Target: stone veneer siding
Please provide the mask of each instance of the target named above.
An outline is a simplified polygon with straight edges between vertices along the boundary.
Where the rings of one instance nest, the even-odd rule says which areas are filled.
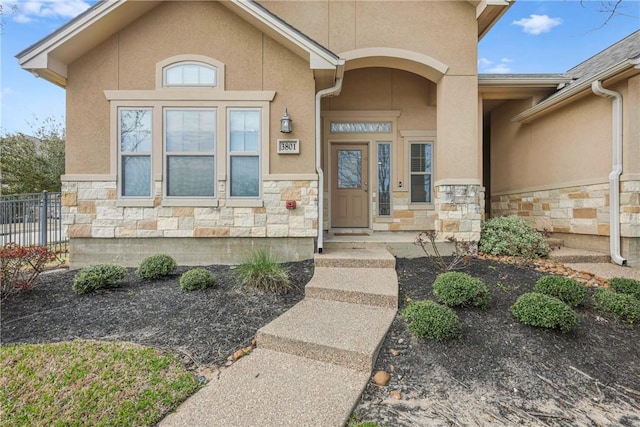
[[[484,217],[484,188],[479,185],[442,185],[435,187],[435,205],[437,216],[435,223],[435,228],[440,234],[441,239],[452,236],[461,241],[476,241],[480,240],[481,223]]]
[[[492,216],[518,215],[531,222],[539,230],[546,229],[555,233],[568,233],[610,236],[609,215],[609,183],[597,184],[492,196],[491,201]],[[620,210],[621,236],[626,237],[640,237],[640,181],[621,181]]]
[[[161,183],[155,183],[155,207],[117,207],[117,185],[115,181],[76,182],[64,181],[62,187],[62,220],[70,238],[163,238],[260,237],[317,237],[317,181],[263,181],[263,207],[226,207],[224,182],[219,184],[219,207],[169,207],[161,205]],[[295,200],[297,208],[289,211],[285,206],[286,200]]]

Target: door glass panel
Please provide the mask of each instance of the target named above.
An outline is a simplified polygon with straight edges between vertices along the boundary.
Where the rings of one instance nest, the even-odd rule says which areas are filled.
[[[344,189],[361,188],[361,183],[362,157],[362,152],[359,150],[338,150],[338,189]]]
[[[378,145],[378,215],[382,216],[386,216],[390,215],[390,176],[391,178],[390,169],[390,143],[382,143]]]

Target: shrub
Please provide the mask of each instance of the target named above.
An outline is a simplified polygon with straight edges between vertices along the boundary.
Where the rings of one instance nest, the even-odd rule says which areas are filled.
[[[561,276],[549,275],[541,278],[537,281],[533,291],[536,292],[552,296],[557,298],[571,307],[575,307],[583,303],[587,295],[587,290],[584,285],[573,279]]]
[[[43,246],[35,247],[23,247],[14,243],[10,243],[0,248],[0,298],[4,298],[13,293],[19,291],[25,291],[33,288],[40,274],[44,269],[47,263],[56,260],[56,254],[48,248]]]
[[[408,328],[416,337],[439,340],[444,340],[458,338],[461,334],[461,324],[457,315],[451,308],[442,305],[430,300],[412,301],[407,305],[402,312],[402,317],[407,323]]]
[[[593,298],[596,303],[596,307],[603,311],[610,313],[627,322],[632,323],[640,319],[640,300],[629,294],[619,293],[606,289],[599,289],[593,296]]]
[[[442,272],[450,271],[467,267],[472,257],[477,259],[478,241],[458,241],[455,237],[450,236],[445,239],[453,244],[453,251],[448,261],[441,255],[436,240],[438,233],[434,230],[428,230],[430,231],[420,232],[414,241],[414,244],[421,247],[427,258],[432,261],[437,271]],[[427,250],[428,242],[431,246],[433,254]]]
[[[116,287],[121,286],[121,280],[125,278],[127,273],[127,269],[119,265],[107,264],[98,264],[84,268],[75,276],[72,287],[74,292],[80,294],[91,292],[99,289]]]
[[[449,272],[438,275],[433,284],[433,292],[439,301],[449,306],[453,306],[470,305],[485,308],[489,307],[490,298],[488,289],[484,283],[479,279],[462,272]]]
[[[640,299],[640,280],[631,279],[627,278],[621,278],[617,277],[609,280],[609,283],[612,289],[619,293],[624,294],[629,294],[634,296],[638,299]]]
[[[248,254],[243,260],[236,271],[243,285],[247,285],[266,292],[277,292],[289,289],[290,283],[287,272],[276,261],[274,257],[268,252],[264,250],[255,250]]]
[[[503,255],[521,257],[528,259],[533,259],[537,257],[544,257],[548,255],[550,250],[543,234],[539,232],[529,223],[516,216],[508,216],[504,217],[496,217],[482,223],[481,236],[479,244],[479,250],[483,252],[495,255]]]
[[[567,332],[574,328],[578,323],[578,317],[574,311],[566,304],[555,297],[535,292],[523,294],[519,297],[511,308],[511,312],[516,319],[523,323],[531,326],[554,329],[558,329],[563,332]]]
[[[185,291],[189,291],[201,289],[205,289],[211,287],[215,285],[215,278],[213,274],[209,271],[203,268],[197,268],[188,271],[182,274],[179,281],[181,289]]]
[[[144,259],[137,270],[138,276],[143,279],[157,279],[168,275],[175,271],[177,265],[175,261],[171,256],[164,254],[155,254]]]

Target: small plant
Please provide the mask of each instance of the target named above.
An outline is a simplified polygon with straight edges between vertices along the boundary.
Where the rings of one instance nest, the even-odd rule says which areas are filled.
[[[593,299],[596,303],[596,307],[601,310],[612,314],[624,321],[631,323],[633,323],[640,320],[640,300],[629,294],[619,293],[606,289],[600,289],[593,295]]]
[[[480,251],[494,255],[504,255],[517,257],[521,258],[523,264],[527,264],[532,260],[538,257],[545,257],[549,254],[550,250],[545,238],[544,234],[538,231],[529,223],[516,216],[510,216],[493,218],[483,222],[479,247]]]
[[[563,332],[567,332],[574,328],[578,323],[578,317],[574,311],[566,304],[555,297],[535,292],[523,294],[519,297],[511,308],[511,312],[516,319],[523,323],[531,326],[554,329],[557,329]]]
[[[276,292],[285,291],[291,287],[287,272],[278,264],[273,256],[268,252],[264,250],[255,250],[247,255],[236,270],[242,284],[267,292]]]
[[[587,290],[585,286],[577,281],[568,277],[552,275],[548,275],[541,278],[537,281],[533,291],[536,292],[552,296],[557,298],[572,307],[576,307],[584,302],[587,295]]]
[[[40,274],[44,269],[47,263],[56,260],[56,254],[45,246],[23,247],[14,243],[10,243],[0,248],[0,298],[3,299],[14,292],[31,290],[34,287]]]
[[[433,230],[423,232],[419,233],[414,242],[415,245],[420,246],[427,257],[432,261],[435,266],[437,271],[444,272],[466,267],[469,263],[471,258],[477,258],[478,245],[476,241],[459,241],[453,236],[448,237],[446,240],[453,244],[454,248],[449,262],[446,261],[440,253],[436,243],[437,231]],[[427,249],[428,244],[432,246],[433,254],[429,253]]]
[[[84,268],[75,276],[72,287],[73,291],[78,294],[82,294],[95,291],[99,289],[117,287],[121,286],[121,280],[125,278],[127,274],[127,269],[119,265],[107,264],[98,264]]]
[[[211,287],[215,285],[215,278],[213,274],[209,271],[203,268],[196,268],[186,272],[182,274],[179,281],[181,289],[185,291],[189,291],[201,289],[205,289]]]
[[[439,301],[449,306],[462,306],[467,305],[476,306],[485,309],[489,306],[490,298],[488,288],[481,280],[461,272],[449,272],[438,275],[433,284],[433,292]]]
[[[621,278],[617,277],[609,280],[609,283],[612,289],[619,293],[624,294],[629,294],[634,296],[638,299],[640,299],[640,280],[631,279],[627,278]]]
[[[408,328],[416,337],[439,340],[444,340],[458,338],[461,334],[461,324],[459,319],[455,312],[450,308],[439,304],[430,300],[412,301],[406,306],[402,312],[402,317],[407,323]]]
[[[170,256],[166,254],[155,254],[144,259],[137,270],[137,273],[140,278],[151,280],[160,278],[168,275],[175,271],[177,265],[174,259]]]

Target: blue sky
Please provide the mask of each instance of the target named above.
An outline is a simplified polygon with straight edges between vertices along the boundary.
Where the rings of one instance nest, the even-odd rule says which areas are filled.
[[[546,1],[518,0],[479,44],[479,73],[551,73],[564,72],[640,28],[640,0],[623,0],[618,14],[605,25],[601,26],[609,15],[599,12],[603,2],[570,0]],[[63,89],[21,70],[14,55],[47,35],[90,6],[95,1],[75,0],[25,1],[1,0],[4,10],[1,49],[0,100],[0,134],[19,132],[30,133],[33,124],[49,117],[64,122],[65,93]],[[12,6],[17,6],[17,11],[12,11]]]

